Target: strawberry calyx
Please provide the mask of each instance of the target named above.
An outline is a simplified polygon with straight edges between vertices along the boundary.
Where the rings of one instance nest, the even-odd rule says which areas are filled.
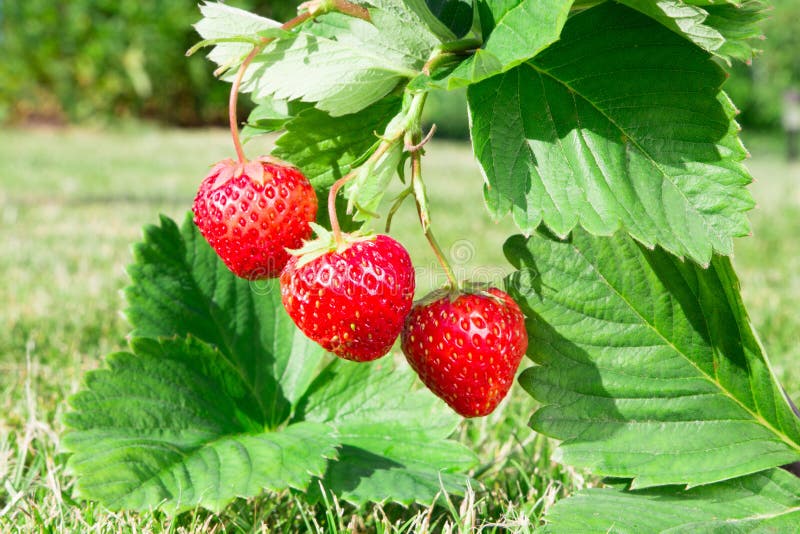
[[[274,165],[284,167],[289,167],[297,169],[297,167],[287,162],[274,157],[265,155],[252,160],[248,160],[241,162],[228,158],[213,165],[211,173],[217,175],[211,187],[215,189],[233,178],[237,178],[243,175],[249,177],[252,182],[264,185],[266,180],[264,164]]]
[[[359,231],[351,233],[342,233],[337,241],[335,235],[322,226],[312,222],[309,225],[317,236],[315,239],[304,241],[303,246],[298,249],[286,249],[290,254],[299,257],[295,268],[300,268],[331,252],[335,252],[340,254],[349,248],[355,243],[363,241],[371,241],[375,239],[377,235],[370,233],[363,233]]]
[[[477,295],[491,300],[499,304],[508,304],[505,300],[491,291],[494,287],[490,284],[485,282],[477,282],[467,281],[462,283],[457,287],[446,285],[429,293],[420,299],[414,302],[414,306],[425,306],[439,300],[446,298],[452,303],[456,301],[460,297],[466,295]]]

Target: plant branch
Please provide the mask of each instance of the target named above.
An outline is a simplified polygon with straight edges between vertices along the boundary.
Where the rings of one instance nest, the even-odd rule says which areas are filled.
[[[418,148],[411,152],[411,186],[415,194],[418,216],[425,236],[434,254],[444,270],[448,280],[449,289],[458,289],[458,281],[452,269],[434,235],[430,226],[430,218],[427,210],[424,184],[421,173],[421,150]],[[419,147],[424,143],[419,140],[420,134],[415,134],[412,141],[414,145]]]
[[[365,20],[371,21],[369,12],[365,7],[354,4],[346,0],[311,0],[298,5],[298,11],[307,13],[314,17],[326,13],[334,11]]]
[[[413,154],[418,153],[421,146],[428,141],[435,130],[435,126],[423,142],[419,142],[421,116],[427,96],[427,92],[420,92],[412,95],[403,116],[399,117],[399,121],[389,126],[379,146],[358,169],[365,167],[368,169],[373,165],[401,140],[405,139],[405,149]],[[338,246],[344,243],[336,211],[336,196],[343,185],[357,176],[358,170],[354,169],[338,180],[331,187],[328,197],[328,210],[332,233]],[[416,143],[412,140],[416,137]]]

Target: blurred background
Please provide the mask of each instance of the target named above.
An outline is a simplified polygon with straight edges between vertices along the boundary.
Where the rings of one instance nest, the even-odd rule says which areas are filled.
[[[47,0],[0,0],[0,122],[8,124],[46,123],[53,124],[112,122],[124,118],[144,119],[177,126],[223,125],[228,85],[214,81],[211,64],[199,53],[188,59],[182,53],[198,40],[191,26],[198,18],[197,2],[193,0],[72,0],[66,3]],[[727,89],[741,110],[740,122],[746,129],[775,130],[780,128],[784,93],[800,84],[800,3],[796,0],[773,0],[774,13],[764,24],[766,39],[762,44],[763,54],[749,65],[735,64]],[[457,98],[434,98],[430,107],[437,120],[440,136],[466,137],[466,117]],[[230,4],[279,20],[286,20],[294,14],[299,0],[230,0]]]
[[[129,282],[124,269],[131,260],[130,245],[140,238],[141,225],[156,223],[160,212],[182,221],[210,164],[234,154],[225,126],[229,85],[215,79],[203,51],[188,59],[183,53],[199,39],[191,27],[200,18],[196,0],[0,0],[0,463],[0,525],[15,525],[23,531],[47,531],[53,523],[69,531],[84,531],[91,521],[127,521],[127,515],[106,516],[90,507],[71,507],[71,478],[63,476],[64,460],[58,453],[67,396],[78,390],[84,372],[102,365],[102,355],[125,348],[129,327],[118,311],[125,306],[118,292]],[[764,25],[763,53],[749,64],[735,64],[726,87],[739,109],[744,141],[753,156],[747,164],[757,181],[751,188],[759,206],[750,214],[754,236],[737,240],[734,260],[741,278],[744,298],[780,379],[794,399],[800,398],[800,215],[800,163],[788,160],[791,132],[800,127],[800,0],[773,0],[774,10]],[[501,251],[504,238],[517,231],[508,218],[494,223],[483,206],[482,179],[469,147],[464,93],[438,93],[429,98],[427,121],[437,123],[438,131],[426,154],[425,168],[437,234],[460,277],[498,281],[509,269]],[[494,418],[467,428],[483,437],[473,440],[489,458],[511,436],[520,443],[533,438],[523,422],[533,410],[532,399],[518,389]],[[409,249],[417,267],[420,294],[444,281],[419,229],[413,207],[408,203],[398,214],[391,230]],[[535,472],[530,463],[536,455],[522,452],[509,458],[509,499],[534,518],[542,502],[533,481],[524,481],[513,473]],[[279,20],[288,20],[295,12],[298,0],[231,0],[227,3]],[[244,147],[251,156],[269,151],[274,137],[257,138]],[[563,492],[585,484],[579,473],[563,473]],[[242,97],[240,118],[244,119],[249,100]]]
[[[178,126],[195,126],[221,124],[226,114],[228,85],[214,81],[213,68],[201,52],[188,59],[182,53],[199,40],[191,25],[199,19],[198,1],[192,0],[72,0],[66,3],[49,0],[0,0],[0,112],[0,121],[15,124],[37,123],[58,124],[113,121],[123,118],[140,118]],[[292,18],[298,2],[291,0],[255,1],[240,0],[228,3],[279,20]]]

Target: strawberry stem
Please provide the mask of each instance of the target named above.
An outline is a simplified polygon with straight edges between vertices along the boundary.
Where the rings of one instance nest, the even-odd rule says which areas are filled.
[[[422,73],[428,75],[439,66],[446,63],[451,60],[467,54],[471,54],[481,47],[482,41],[478,39],[468,38],[444,43],[436,47],[422,68]]]
[[[366,168],[380,160],[382,156],[404,138],[413,139],[411,132],[418,132],[422,113],[427,96],[427,92],[420,92],[413,95],[408,103],[401,121],[393,126],[391,122],[387,128],[386,137],[382,138],[381,143],[365,162],[360,165],[359,169]],[[332,232],[337,246],[344,244],[336,211],[336,196],[343,185],[357,176],[359,170],[353,169],[333,184],[329,192],[328,201],[328,209]],[[419,151],[435,130],[435,126],[422,143],[418,136],[415,143],[405,142],[405,149],[413,154]]]
[[[332,11],[337,11],[347,15],[369,21],[370,17],[368,10],[345,0],[331,0],[327,1],[307,2],[301,6],[307,8],[295,17],[281,25],[281,29],[289,31],[310,19]],[[233,144],[238,158],[239,163],[246,163],[247,160],[242,147],[238,126],[237,113],[238,93],[245,71],[258,53],[269,43],[275,39],[262,37],[242,62],[232,85],[229,98],[229,121]]]
[[[341,187],[356,176],[355,171],[351,171],[346,175],[338,180],[331,186],[328,197],[328,209],[331,228],[337,247],[342,245],[344,242],[336,211],[336,195]]]
[[[357,169],[355,169],[336,181],[331,187],[328,197],[328,211],[331,224],[331,229],[337,246],[344,244],[340,227],[336,211],[336,196],[343,185],[357,176]],[[383,141],[369,158],[363,165],[368,165],[377,161],[393,146],[396,141],[395,139],[389,139]]]
[[[430,218],[426,206],[424,184],[422,180],[421,163],[421,148],[420,133],[415,133],[412,137],[413,146],[418,147],[411,152],[411,179],[412,187],[415,193],[415,197],[418,215],[426,238],[437,259],[443,268],[448,279],[448,285],[450,290],[458,289],[459,285],[453,270],[446,258],[432,231],[430,224]]]
[[[242,147],[238,128],[237,113],[237,105],[239,89],[244,74],[247,68],[257,54],[263,48],[264,42],[258,45],[255,45],[241,65],[233,82],[229,98],[229,119],[230,127],[233,143],[239,163],[246,163],[247,161]]]

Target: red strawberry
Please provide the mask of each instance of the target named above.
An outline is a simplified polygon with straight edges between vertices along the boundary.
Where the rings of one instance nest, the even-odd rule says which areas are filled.
[[[510,296],[495,287],[485,292],[456,294],[436,292],[414,306],[406,321],[402,334],[402,348],[409,363],[426,386],[458,413],[465,417],[485,416],[493,411],[511,388],[516,371],[527,348],[527,335],[521,310]]]
[[[193,205],[194,221],[202,234],[230,270],[238,276],[252,280],[277,277],[289,259],[289,254],[286,250],[300,247],[303,240],[310,237],[311,229],[308,223],[314,221],[317,213],[317,199],[309,180],[295,167],[271,158],[264,157],[243,164],[228,160],[218,163],[201,184]]]
[[[313,252],[291,258],[280,278],[283,304],[296,325],[310,338],[338,356],[345,359],[363,362],[377,359],[388,352],[399,335],[412,304],[415,285],[413,266],[409,255],[400,243],[385,234],[366,238],[345,235],[345,244],[339,247],[317,246],[316,253],[313,242],[305,247]],[[314,225],[318,234],[323,231]]]

